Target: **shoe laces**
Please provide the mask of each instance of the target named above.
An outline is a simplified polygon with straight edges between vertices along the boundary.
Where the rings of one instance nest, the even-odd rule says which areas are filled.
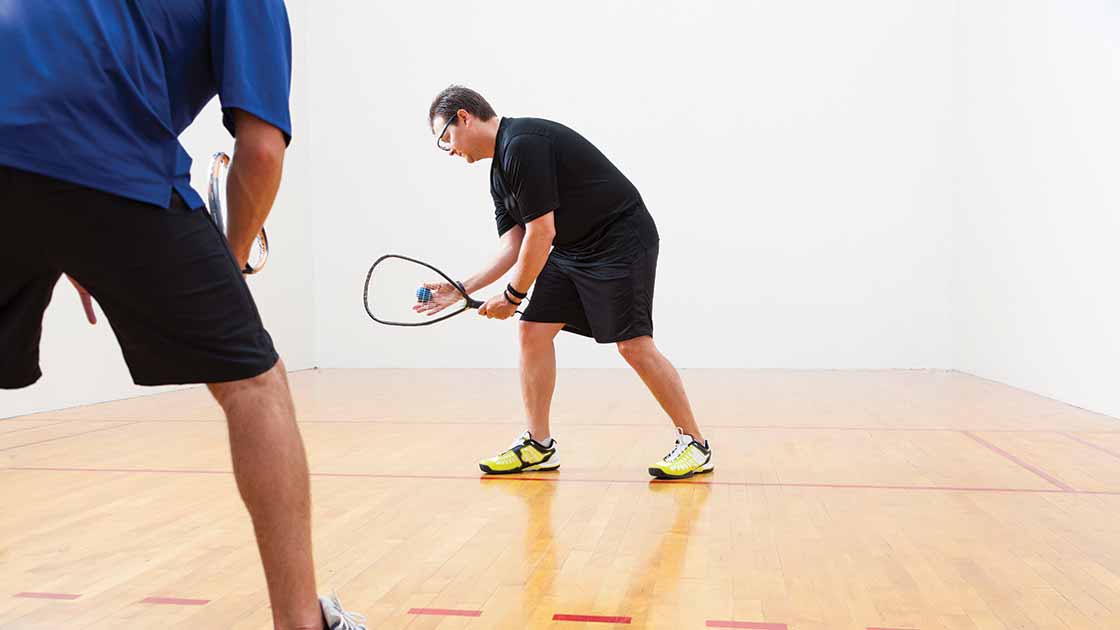
[[[339,599],[336,594],[332,593],[329,598],[339,618],[339,623],[328,630],[366,630],[365,622],[368,620],[364,615],[344,610]]]
[[[692,442],[692,438],[684,434],[682,429],[678,427],[677,430],[676,443],[673,449],[665,456],[664,461],[668,462],[672,462],[682,455]]]
[[[530,431],[527,430],[512,442],[508,450],[512,450],[517,447],[533,439],[532,438]]]

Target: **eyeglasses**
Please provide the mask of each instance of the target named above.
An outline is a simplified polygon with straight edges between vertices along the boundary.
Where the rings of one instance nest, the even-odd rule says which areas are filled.
[[[437,138],[437,147],[444,151],[451,151],[451,146],[450,142],[444,142],[443,138],[447,133],[449,127],[457,120],[457,116],[451,116],[448,120]]]

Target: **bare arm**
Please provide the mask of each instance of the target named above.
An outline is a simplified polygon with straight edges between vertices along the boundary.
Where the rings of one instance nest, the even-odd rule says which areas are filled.
[[[554,215],[552,211],[531,221],[525,227],[525,234],[518,252],[511,283],[518,292],[527,292],[543,268],[549,256],[555,235]],[[515,313],[520,302],[515,302],[504,289],[503,292],[491,298],[479,307],[478,315],[494,319],[507,319]]]
[[[510,284],[519,292],[527,293],[546,263],[549,256],[556,233],[554,221],[554,213],[551,211],[546,214],[533,220],[526,225],[524,238]]]
[[[519,259],[519,253],[522,249],[522,244],[526,234],[526,228],[516,225],[501,236],[499,252],[483,270],[463,281],[464,287],[468,293],[472,293],[489,285],[507,273]]]
[[[280,184],[286,143],[283,133],[277,128],[242,110],[234,110],[236,137],[234,156],[227,183],[227,197],[230,208],[228,238],[232,253],[240,266],[244,267],[248,259],[253,240],[260,231],[272,207]]]

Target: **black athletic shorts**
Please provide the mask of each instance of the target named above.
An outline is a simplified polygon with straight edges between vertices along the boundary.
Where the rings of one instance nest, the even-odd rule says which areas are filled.
[[[70,275],[92,294],[110,322],[135,383],[144,385],[226,382],[256,376],[270,369],[279,359],[242,275],[221,233],[203,210],[191,210],[176,193],[168,210],[36,174],[0,166],[0,373],[0,388],[20,388],[34,383],[40,377],[39,348],[44,313],[61,274]]]
[[[534,285],[522,321],[566,324],[562,330],[594,338],[598,343],[612,343],[653,334],[652,308],[659,242],[652,219],[644,207],[639,206],[633,213],[617,221],[600,236],[580,251],[561,251],[554,248]]]

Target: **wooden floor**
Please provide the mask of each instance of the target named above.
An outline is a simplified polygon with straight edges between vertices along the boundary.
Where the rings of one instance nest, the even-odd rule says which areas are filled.
[[[295,373],[292,380],[313,475],[316,551],[321,586],[369,617],[371,629],[542,628],[751,628],[765,630],[972,629],[1105,630],[1120,628],[1120,422],[964,374],[920,371],[881,372],[688,370],[683,375],[714,449],[716,472],[699,481],[650,484],[645,467],[670,449],[674,435],[635,375],[623,370],[574,370],[560,373],[553,425],[564,463],[560,472],[482,480],[475,461],[506,446],[521,430],[515,371],[429,371],[325,370]],[[0,421],[0,629],[270,629],[267,602],[249,523],[233,483],[222,416],[203,390],[192,390]]]

